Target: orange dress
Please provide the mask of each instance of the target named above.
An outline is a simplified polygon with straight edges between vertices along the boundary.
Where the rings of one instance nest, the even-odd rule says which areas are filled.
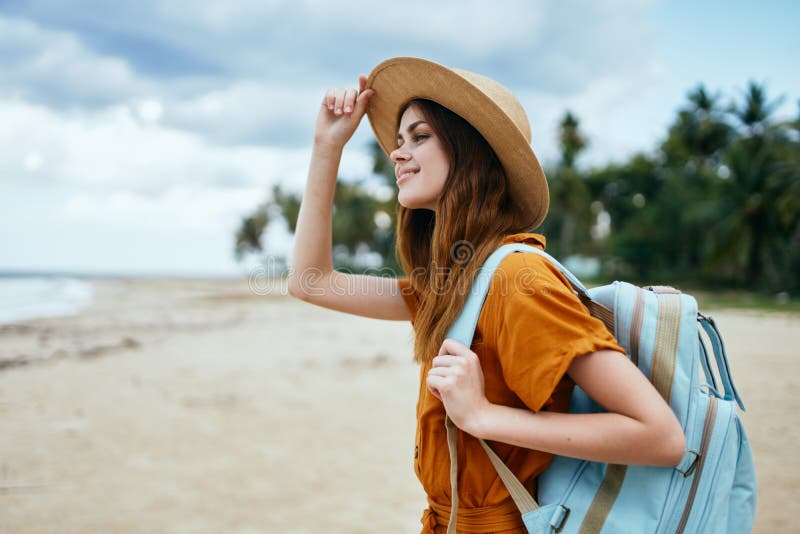
[[[471,348],[480,358],[485,380],[485,395],[491,403],[533,410],[567,411],[574,382],[565,374],[574,358],[603,349],[625,352],[601,322],[590,315],[561,273],[541,256],[514,252],[503,259],[492,279],[487,297],[481,312]],[[526,533],[521,517],[503,484],[476,438],[458,430],[459,498],[458,533]],[[422,534],[445,534],[450,505],[449,457],[444,419],[445,411],[442,403],[427,390],[425,378],[430,367],[429,363],[421,366],[414,457],[415,472],[427,494],[429,506],[422,515]],[[550,463],[552,454],[491,441],[489,445],[533,494],[536,478]],[[413,323],[419,303],[418,295],[411,291],[408,278],[399,278],[398,282]],[[502,243],[524,242],[544,250],[545,240],[540,234],[523,233],[507,236]]]

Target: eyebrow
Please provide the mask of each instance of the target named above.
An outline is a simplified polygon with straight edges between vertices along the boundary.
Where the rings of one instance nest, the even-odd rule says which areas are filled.
[[[426,123],[427,125],[426,121],[422,120],[419,120],[409,125],[407,129],[407,133],[411,133],[418,125],[422,123]],[[398,133],[395,140],[399,142],[402,138],[400,133]]]

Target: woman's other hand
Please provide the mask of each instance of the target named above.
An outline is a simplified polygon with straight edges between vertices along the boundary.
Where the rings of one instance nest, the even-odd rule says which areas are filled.
[[[367,76],[361,75],[359,79],[359,88],[329,88],[323,98],[315,129],[314,142],[339,148],[343,147],[353,135],[366,111],[369,98],[376,92],[372,89],[366,89]]]
[[[432,367],[429,371],[426,380],[428,388],[432,394],[444,403],[447,414],[455,425],[466,432],[471,433],[470,429],[477,425],[481,415],[490,404],[485,396],[484,379],[479,359],[476,354],[464,345],[452,339],[445,339],[438,354],[432,361]]]

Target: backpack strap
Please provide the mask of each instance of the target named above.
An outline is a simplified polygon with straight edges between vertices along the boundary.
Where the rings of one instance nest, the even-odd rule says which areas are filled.
[[[520,243],[502,245],[486,260],[477,274],[462,310],[447,332],[446,337],[451,338],[469,347],[472,342],[482,306],[485,300],[494,273],[501,262],[508,254],[515,252],[532,252],[540,255],[551,261],[567,279],[583,303],[591,302],[594,308],[604,310],[611,318],[611,332],[613,332],[613,312],[591,300],[585,286],[568,270],[548,254],[538,248]],[[538,504],[523,485],[484,440],[479,441],[513,500],[523,515],[538,508]],[[445,420],[450,460],[451,510],[447,533],[455,534],[458,508],[458,499],[457,428],[447,416]]]
[[[707,348],[700,331],[698,327],[698,345],[700,349],[700,361],[704,375],[711,386],[716,390],[719,389],[714,375],[711,371],[710,362]]]
[[[539,508],[538,504],[523,485],[484,440],[479,439],[480,444],[488,456],[492,464],[508,491],[523,516],[527,513]],[[457,455],[457,428],[447,415],[445,421],[450,459],[451,509],[447,532],[449,534],[456,534],[457,515],[459,503],[457,481],[458,472]]]
[[[550,255],[538,248],[520,243],[514,243],[501,246],[493,253],[486,260],[476,276],[467,299],[460,313],[447,332],[446,337],[454,339],[469,347],[472,341],[482,307],[486,297],[494,272],[505,257],[509,254],[515,252],[533,252],[547,259],[565,276],[580,299],[587,307],[592,315],[602,320],[610,332],[614,333],[613,316],[612,311],[591,299],[587,289],[579,279]]]
[[[717,367],[724,389],[724,399],[729,401],[735,400],[741,410],[746,411],[743,403],[734,385],[723,342],[714,320],[711,316],[705,316],[698,313],[698,321],[710,339]]]

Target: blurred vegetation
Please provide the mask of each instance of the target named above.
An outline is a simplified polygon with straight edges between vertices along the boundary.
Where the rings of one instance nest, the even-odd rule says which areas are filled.
[[[691,90],[661,142],[652,152],[635,154],[628,161],[585,170],[576,164],[590,141],[581,133],[579,119],[568,110],[559,124],[560,162],[547,172],[552,204],[545,223],[537,231],[547,236],[549,252],[560,258],[576,254],[600,259],[602,267],[599,276],[604,279],[625,279],[643,284],[657,283],[717,290],[752,290],[763,293],[797,294],[800,289],[800,100],[796,118],[779,122],[773,115],[781,100],[770,100],[764,86],[751,81],[744,93],[731,103],[723,104],[721,96],[699,86]],[[382,267],[400,272],[394,253],[394,232],[397,191],[392,166],[375,142],[371,143],[374,176],[391,195],[381,200],[366,187],[367,181],[338,183],[334,204],[333,226],[334,262],[337,268],[365,272],[371,269],[362,260],[370,252]],[[272,219],[283,217],[293,233],[301,197],[275,187],[271,199],[242,220],[236,239],[236,257],[261,251],[261,236]]]

